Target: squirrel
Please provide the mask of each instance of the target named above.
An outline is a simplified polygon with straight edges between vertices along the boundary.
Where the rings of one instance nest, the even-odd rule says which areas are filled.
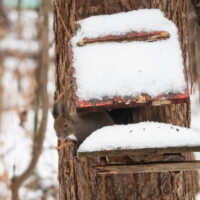
[[[64,102],[59,103],[55,103],[53,107],[53,111],[52,113],[55,120],[54,123],[54,128],[56,132],[57,136],[59,140],[66,139],[72,140],[76,141],[78,146],[84,141],[86,137],[87,137],[94,131],[104,126],[113,125],[113,121],[111,117],[106,111],[102,112],[81,113],[72,113],[70,114]]]

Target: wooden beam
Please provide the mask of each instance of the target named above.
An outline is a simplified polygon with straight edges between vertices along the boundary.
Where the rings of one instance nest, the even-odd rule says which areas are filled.
[[[152,42],[154,41],[167,39],[171,36],[170,35],[168,32],[162,31],[159,31],[155,32],[149,32],[151,33],[145,32],[131,32],[125,35],[110,35],[101,37],[93,38],[84,38],[76,44],[79,46],[83,46],[90,43],[101,42],[114,42],[131,41],[141,41]]]
[[[155,97],[154,98],[148,95],[141,95],[135,98],[129,97],[122,97],[116,96],[109,99],[105,97],[101,100],[92,100],[84,101],[80,100],[78,96],[76,96],[76,108],[77,112],[86,112],[103,111],[116,108],[131,108],[140,106],[144,106],[148,104],[152,104],[153,106],[157,106],[164,105],[184,103],[190,101],[188,89],[187,87],[182,94],[165,94]],[[74,94],[76,94],[77,87],[76,85],[76,81],[77,80],[73,79],[74,83]]]
[[[142,173],[159,172],[178,171],[195,170],[200,169],[200,161],[182,161],[184,162],[180,162],[160,163],[150,163],[144,164],[124,165],[112,165],[98,166],[94,166],[94,167],[97,171],[97,173],[101,175],[118,174],[125,174]]]
[[[111,156],[135,155],[143,155],[154,154],[161,155],[159,154],[176,153],[195,152],[200,152],[200,146],[182,146],[178,147],[174,147],[158,148],[153,148],[135,149],[126,149],[110,150],[87,152],[78,152],[77,155],[79,157],[101,157]]]

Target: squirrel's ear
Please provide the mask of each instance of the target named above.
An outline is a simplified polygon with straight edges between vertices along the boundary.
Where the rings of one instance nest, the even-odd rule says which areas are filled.
[[[54,103],[52,111],[52,116],[53,114],[54,119],[58,117],[60,113],[59,110],[60,110],[58,104],[59,103]]]
[[[62,101],[60,105],[61,107],[61,116],[63,116],[64,117],[69,115],[69,111],[68,111],[66,103],[63,101]]]

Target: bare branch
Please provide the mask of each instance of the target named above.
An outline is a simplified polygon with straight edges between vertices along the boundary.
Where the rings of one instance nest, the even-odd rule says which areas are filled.
[[[79,46],[84,46],[85,44],[99,42],[116,42],[133,41],[142,41],[151,42],[159,40],[164,40],[169,38],[170,36],[169,32],[161,31],[159,32],[149,32],[151,33],[145,32],[131,32],[125,35],[112,35],[95,38],[84,38],[76,44]]]

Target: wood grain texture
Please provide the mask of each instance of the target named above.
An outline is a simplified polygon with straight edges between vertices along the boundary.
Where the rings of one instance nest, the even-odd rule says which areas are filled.
[[[196,170],[200,169],[200,161],[184,161],[182,162],[173,162],[163,163],[165,162],[159,163],[152,163],[142,164],[122,165],[111,165],[99,166],[95,166],[93,167],[97,170],[97,174],[102,175],[124,174],[143,173],[151,173],[164,172],[179,171]]]
[[[121,156],[136,155],[144,155],[155,154],[153,155],[159,154],[157,155],[162,154],[178,153],[195,152],[200,152],[200,146],[181,146],[179,147],[172,147],[154,148],[135,149],[134,149],[108,150],[100,151],[82,152],[78,152],[77,155],[79,157],[91,158],[92,157],[102,157],[107,156],[109,157],[121,155]]]

